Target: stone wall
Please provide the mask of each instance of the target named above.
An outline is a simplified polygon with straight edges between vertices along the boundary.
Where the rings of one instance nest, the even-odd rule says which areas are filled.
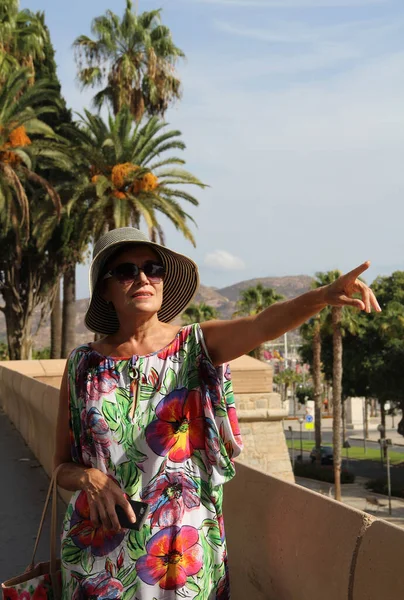
[[[398,600],[404,596],[404,572],[401,567],[404,550],[404,531],[304,488],[253,469],[243,464],[238,464],[236,477],[225,486],[224,509],[232,586],[232,600],[335,600]],[[0,365],[0,402],[47,472],[51,473],[59,390],[32,377],[44,377],[44,365],[29,364],[30,376],[25,376],[8,366]],[[251,421],[247,409],[240,410],[242,428],[252,427],[250,432],[245,431],[247,443],[253,426],[263,422],[263,439],[275,421],[271,421],[272,416],[281,409],[272,406],[268,397],[268,407],[255,410],[264,411],[261,421]],[[245,400],[242,393],[239,398],[240,403]],[[49,370],[50,377],[57,376]],[[235,389],[238,377],[235,373]]]
[[[243,356],[230,363],[236,403],[244,449],[237,461],[290,481],[294,479],[284,434],[282,420],[286,415],[286,411],[281,406],[280,396],[272,391],[272,368],[262,362],[247,356]],[[0,373],[3,369],[8,369],[24,377],[34,378],[37,383],[41,382],[49,386],[59,388],[66,360],[41,360],[39,361],[7,361],[0,364]],[[24,432],[31,428],[19,421],[17,426],[25,438]],[[14,423],[13,408],[9,406],[6,410]],[[53,393],[48,396],[54,404],[57,394]],[[31,406],[31,399],[25,400],[21,398],[17,404],[23,404],[26,400]]]
[[[225,486],[224,503],[225,526],[228,545],[232,600],[349,600],[398,600],[404,596],[404,572],[401,565],[404,548],[404,531],[401,529],[304,488],[264,474],[239,464],[237,476]]]
[[[287,481],[295,481],[292,469],[283,429],[283,420],[287,415],[287,409],[282,406],[280,395],[273,392],[272,368],[268,365],[247,356],[244,356],[231,362],[231,369],[240,429],[244,445],[244,449],[237,461],[255,468],[265,473],[274,475]]]

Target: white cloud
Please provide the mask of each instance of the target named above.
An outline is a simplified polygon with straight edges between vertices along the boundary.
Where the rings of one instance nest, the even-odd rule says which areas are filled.
[[[205,256],[204,262],[205,266],[209,267],[216,270],[227,271],[241,270],[245,268],[245,264],[243,260],[238,257],[233,255],[225,250],[216,250],[210,253]]]

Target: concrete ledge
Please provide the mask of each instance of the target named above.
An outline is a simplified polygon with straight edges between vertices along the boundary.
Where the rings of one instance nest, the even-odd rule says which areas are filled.
[[[404,531],[376,520],[372,517],[298,486],[261,473],[243,465],[237,464],[237,476],[225,487],[224,502],[225,527],[227,536],[233,600],[244,600],[250,598],[257,600],[352,600],[372,600],[378,598],[385,600],[396,600],[404,595],[404,574],[401,565],[404,548]]]
[[[287,409],[275,408],[273,409],[266,409],[244,410],[237,410],[238,419],[241,422],[272,421],[279,421],[285,418],[288,413]]]
[[[404,535],[403,530],[399,528],[382,521],[375,521],[365,532],[359,545],[356,562],[355,575],[352,586],[352,594],[349,598],[353,600],[359,600],[388,599],[397,600],[404,597],[404,577],[403,573]]]

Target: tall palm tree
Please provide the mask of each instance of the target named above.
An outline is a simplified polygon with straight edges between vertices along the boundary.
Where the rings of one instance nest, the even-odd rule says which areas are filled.
[[[72,194],[71,204],[86,202],[88,207],[87,219],[88,227],[92,229],[95,238],[110,229],[131,225],[139,227],[143,218],[152,240],[159,239],[164,244],[164,233],[157,217],[158,213],[165,215],[184,236],[194,244],[193,235],[187,223],[194,220],[184,210],[179,201],[184,200],[195,206],[199,203],[193,195],[178,186],[195,185],[201,188],[205,187],[198,179],[180,167],[186,164],[184,160],[171,154],[172,150],[185,150],[180,131],[166,130],[167,125],[154,116],[142,125],[135,123],[128,109],[124,108],[114,117],[110,116],[107,123],[100,117],[86,111],[76,131],[78,144],[73,150],[80,163],[78,169],[81,173],[81,177]],[[163,155],[168,151],[171,155],[164,159]]]
[[[122,19],[111,11],[93,20],[92,33],[95,39],[82,35],[74,41],[78,65],[78,78],[84,86],[105,86],[94,98],[94,105],[99,108],[106,103],[116,115],[124,106],[128,106],[136,120],[140,121],[145,111],[150,115],[163,115],[172,101],[179,98],[181,93],[180,81],[175,72],[175,66],[178,58],[184,58],[184,54],[173,42],[169,28],[161,24],[161,10],[155,10],[137,15],[131,0],[126,0],[126,6]]]
[[[199,323],[211,320],[217,319],[218,315],[217,310],[213,307],[202,302],[198,304],[193,304],[189,305],[181,315],[182,323],[186,325],[194,323]]]
[[[280,295],[272,288],[265,288],[260,282],[256,286],[252,286],[242,291],[236,305],[237,310],[234,312],[233,317],[248,316],[253,316],[259,313],[273,304],[284,299],[284,296]],[[252,351],[251,355],[258,359],[261,359],[262,353],[262,345]]]
[[[31,76],[28,81],[29,85],[34,82],[34,61],[44,59],[44,48],[49,38],[49,35],[44,24],[44,18],[43,13],[34,13],[27,9],[19,10],[19,0],[3,0],[0,4],[0,84],[18,67],[29,67],[31,71]]]
[[[321,331],[326,335],[331,333],[333,342],[332,385],[333,393],[332,397],[333,407],[333,445],[335,489],[335,499],[341,501],[341,450],[342,446],[341,442],[342,396],[343,354],[343,336],[348,332],[352,335],[356,335],[359,329],[359,323],[354,312],[348,307],[330,307],[323,311],[320,320]],[[341,272],[337,270],[333,270],[325,273],[317,273],[314,286],[317,287],[330,284],[341,276]],[[321,395],[318,401],[321,408]]]
[[[48,102],[56,100],[53,88],[45,81],[39,82],[28,88],[26,86],[30,73],[29,69],[21,68],[10,74],[0,89],[0,211],[2,224],[5,229],[12,227],[16,235],[17,248],[17,260],[19,260],[21,247],[21,239],[27,239],[29,234],[30,218],[29,202],[27,192],[27,185],[41,186],[52,201],[59,216],[61,207],[60,197],[52,185],[35,171],[37,165],[66,164],[66,157],[59,147],[51,142],[56,139],[53,130],[38,118],[42,115],[55,109]]]

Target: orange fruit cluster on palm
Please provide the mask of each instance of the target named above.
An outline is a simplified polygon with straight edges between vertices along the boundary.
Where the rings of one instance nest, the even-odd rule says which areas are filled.
[[[4,145],[0,147],[0,160],[5,163],[15,165],[22,161],[19,156],[14,152],[10,151],[9,148],[23,147],[31,144],[32,143],[26,132],[25,126],[19,126],[12,131],[9,135],[8,140]],[[2,129],[0,128],[0,134]]]
[[[138,170],[139,166],[129,163],[122,163],[114,166],[111,171],[110,180],[116,189],[112,193],[113,196],[118,199],[124,199],[128,196],[124,190],[129,176]],[[136,194],[142,191],[148,192],[156,189],[158,185],[158,177],[152,173],[147,173],[138,179],[134,179],[128,190],[133,193]],[[101,173],[97,173],[94,167],[90,167],[91,182],[96,184]]]
[[[140,191],[144,191],[146,192],[153,191],[157,188],[158,184],[158,178],[152,173],[147,173],[140,179],[135,181],[133,185],[135,193],[137,193]]]

